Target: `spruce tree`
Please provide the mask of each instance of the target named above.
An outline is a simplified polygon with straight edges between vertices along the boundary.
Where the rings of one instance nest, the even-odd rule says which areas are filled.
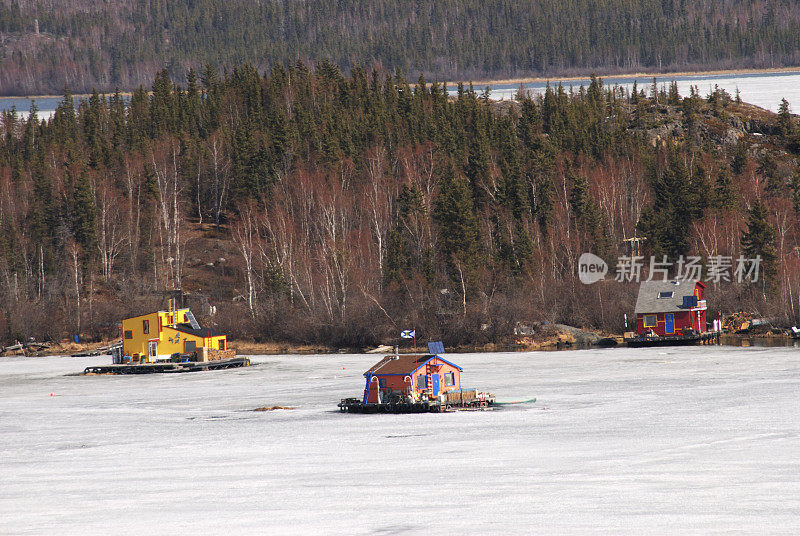
[[[776,264],[777,256],[775,245],[776,239],[776,230],[769,222],[766,209],[758,198],[753,204],[748,215],[747,229],[743,233],[741,240],[743,255],[749,259],[754,259],[759,255],[761,259],[760,272],[759,277],[762,282],[762,290],[775,285]]]
[[[644,209],[636,226],[642,236],[646,237],[654,255],[658,257],[665,255],[672,260],[687,253],[689,232],[693,221],[703,215],[694,201],[689,172],[678,149],[671,149],[668,155],[666,164],[662,170],[655,169],[651,171],[651,183],[654,196],[654,204]]]
[[[433,217],[438,226],[442,255],[453,281],[463,281],[469,291],[474,284],[479,263],[480,247],[480,230],[471,189],[467,180],[455,174],[451,164],[445,164],[444,177],[439,195],[436,201]]]
[[[725,165],[719,172],[716,180],[714,192],[712,199],[712,205],[719,210],[730,210],[736,208],[738,201],[737,195],[729,168]]]
[[[747,150],[747,146],[744,140],[740,139],[736,146],[733,160],[731,164],[731,168],[734,174],[739,175],[744,172],[749,161]]]
[[[88,177],[85,172],[81,172],[78,176],[73,191],[71,209],[72,229],[76,242],[82,246],[85,254],[91,257],[94,253],[95,232],[96,216],[96,210],[94,194]]]
[[[793,123],[788,101],[783,97],[779,106],[778,117],[778,129],[781,136],[786,140],[790,140],[793,135],[794,131]]]

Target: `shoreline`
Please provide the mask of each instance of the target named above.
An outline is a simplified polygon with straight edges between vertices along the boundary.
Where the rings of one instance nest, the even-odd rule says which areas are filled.
[[[562,351],[594,349],[603,347],[576,338],[566,331],[561,331],[537,338],[524,336],[512,341],[501,341],[478,344],[468,344],[451,347],[446,350],[451,353],[486,353],[503,352],[514,353]],[[303,344],[283,342],[257,342],[238,340],[231,340],[228,345],[239,356],[296,355],[372,354],[377,355],[392,353],[391,349],[376,352],[377,348],[334,347],[320,344]],[[735,333],[721,333],[720,345],[737,347],[758,346],[792,346],[794,339],[785,334]],[[119,341],[114,340],[92,343],[76,343],[64,341],[52,344],[49,348],[27,354],[11,353],[2,355],[2,357],[24,357],[69,356],[81,352],[92,351]],[[616,339],[620,348],[626,347],[620,334],[594,333],[600,338],[611,338]],[[401,347],[398,353],[407,354],[413,351],[410,347]]]
[[[619,79],[656,78],[660,80],[672,77],[713,76],[736,75],[742,75],[778,73],[793,73],[800,74],[800,66],[790,67],[755,69],[728,69],[704,71],[685,71],[654,73],[642,72],[619,74],[611,74],[603,75],[595,73],[598,79],[604,80],[608,78]],[[478,85],[506,85],[519,84],[542,83],[554,81],[578,81],[590,79],[591,75],[573,76],[531,77],[485,80],[461,81],[446,82],[449,84],[456,84],[460,83]]]
[[[51,99],[63,99],[64,95],[28,95],[0,96],[0,99],[15,99],[24,100]],[[73,99],[77,98],[80,99],[87,99],[93,95],[90,93],[82,93],[78,94],[72,94]],[[116,92],[108,93],[98,92],[98,95],[105,96],[108,100],[109,96],[113,96]],[[134,93],[130,91],[121,91],[118,93],[122,96],[130,96]],[[148,91],[148,95],[152,92]]]
[[[618,79],[656,78],[660,80],[678,77],[711,76],[742,75],[793,73],[800,74],[800,66],[753,69],[720,69],[704,71],[682,71],[653,73],[649,72],[641,72],[617,74],[595,74],[598,79],[604,80],[609,78]],[[472,84],[478,86],[510,85],[540,83],[555,81],[569,82],[586,80],[590,79],[591,74],[586,75],[558,76],[539,76],[510,78],[444,81],[448,86],[461,83],[465,85]],[[63,94],[59,95],[22,95],[0,96],[0,99],[10,99],[29,100],[63,98]],[[86,99],[90,97],[90,93],[72,94],[73,98]],[[120,91],[121,96],[131,96],[133,91]],[[101,93],[100,95],[110,96],[115,93]],[[429,86],[433,83],[428,81]]]

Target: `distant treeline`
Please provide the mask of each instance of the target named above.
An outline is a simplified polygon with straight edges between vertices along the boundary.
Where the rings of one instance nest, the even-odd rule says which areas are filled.
[[[800,207],[797,124],[784,103],[779,116],[742,104],[720,89],[707,96],[678,94],[677,86],[640,88],[630,94],[596,80],[574,92],[551,86],[542,97],[496,102],[461,85],[452,99],[441,84],[409,83],[401,74],[357,68],[347,77],[332,63],[322,62],[312,69],[304,64],[278,65],[265,75],[245,64],[222,75],[209,66],[179,87],[163,69],[149,90],[137,90],[127,103],[121,96],[95,93],[75,107],[69,93],[49,121],[3,114],[0,134],[0,339],[57,339],[76,332],[92,337],[117,336],[120,318],[165,305],[164,298],[177,288],[216,307],[216,315],[208,319],[209,307],[196,311],[204,322],[213,322],[233,336],[358,346],[391,340],[402,329],[416,327],[421,337],[441,337],[448,343],[497,341],[512,335],[517,324],[547,321],[622,330],[622,313],[630,314],[638,285],[611,281],[588,286],[577,281],[577,259],[588,250],[606,258],[612,271],[628,237],[647,236],[643,254],[676,259],[682,255],[763,257],[762,274],[758,284],[713,283],[709,293],[713,309],[748,308],[789,322],[798,318],[797,218]]]
[[[103,2],[66,0],[0,1],[0,33],[3,39],[0,62],[0,94],[36,94],[60,92],[66,84],[75,91],[129,89],[149,84],[155,73],[165,65],[173,78],[182,81],[188,68],[210,63],[221,69],[250,61],[261,70],[280,63],[329,59],[347,73],[356,64],[423,74],[430,79],[457,80],[499,77],[655,70],[800,66],[800,4],[792,0],[539,0],[524,2],[513,0],[313,0],[190,0],[111,0]],[[37,18],[39,35],[33,35]]]

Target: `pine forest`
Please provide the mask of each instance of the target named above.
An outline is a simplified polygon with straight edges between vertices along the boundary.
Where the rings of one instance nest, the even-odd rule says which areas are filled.
[[[177,288],[203,321],[241,339],[288,341],[358,347],[394,339],[400,329],[414,327],[428,339],[442,338],[448,345],[489,343],[509,338],[520,323],[555,322],[622,332],[623,313],[631,313],[638,285],[613,280],[615,264],[632,236],[647,236],[642,255],[675,260],[682,256],[761,256],[762,277],[755,283],[709,281],[715,307],[724,311],[744,308],[796,322],[800,268],[797,249],[800,206],[800,127],[784,101],[778,115],[746,104],[722,90],[681,95],[673,82],[626,90],[605,85],[600,78],[581,88],[552,87],[536,98],[521,91],[514,100],[498,101],[461,84],[452,98],[443,83],[406,79],[402,71],[355,67],[349,75],[328,60],[312,65],[299,61],[261,71],[247,62],[221,73],[209,64],[175,83],[166,68],[159,71],[148,89],[140,88],[130,96],[96,93],[77,101],[67,92],[51,120],[5,112],[0,127],[0,292],[3,302],[0,339],[56,340],[76,334],[92,340],[118,337],[120,318],[162,307]],[[604,258],[612,269],[606,281],[587,286],[578,281],[577,260],[584,251]]]
[[[165,66],[173,79],[182,80],[189,68],[211,63],[221,72],[251,61],[261,73],[279,63],[330,61],[348,74],[356,64],[449,81],[602,73],[755,68],[770,68],[800,65],[800,4],[792,0],[536,0],[524,2],[507,0],[374,0],[366,1],[236,0],[108,0],[101,2],[82,0],[0,0],[0,95],[59,94],[66,85],[76,92],[132,90],[140,85],[149,86],[155,73]]]

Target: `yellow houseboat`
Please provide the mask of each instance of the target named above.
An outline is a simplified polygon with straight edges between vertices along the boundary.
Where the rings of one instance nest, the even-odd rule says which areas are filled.
[[[237,358],[234,351],[227,348],[227,336],[200,326],[189,308],[176,308],[174,300],[170,299],[168,311],[158,311],[122,320],[122,343],[112,349],[113,365],[98,365],[87,367],[84,373],[115,374],[138,374],[160,372],[183,372],[241,367],[250,365],[248,358]]]
[[[122,332],[123,338],[122,355],[131,356],[132,361],[145,362],[154,362],[168,359],[175,354],[203,353],[203,349],[222,351],[227,350],[227,337],[200,326],[189,308],[175,308],[173,299],[169,301],[169,310],[155,312],[126,319],[122,323]]]

